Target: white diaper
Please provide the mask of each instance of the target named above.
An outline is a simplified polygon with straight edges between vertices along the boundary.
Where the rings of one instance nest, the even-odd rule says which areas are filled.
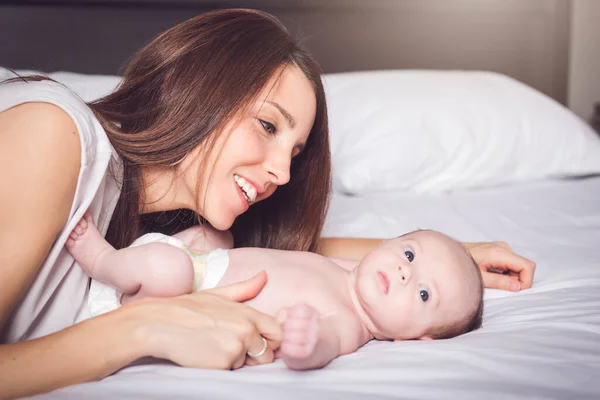
[[[194,289],[199,291],[214,288],[223,277],[228,267],[229,261],[227,249],[217,249],[205,254],[199,254],[191,252],[179,239],[158,233],[151,233],[142,236],[132,243],[131,247],[154,242],[160,242],[170,244],[183,250],[191,257],[194,267]],[[101,282],[91,279],[91,283],[88,295],[87,307],[80,312],[77,322],[117,309],[120,305],[120,300],[121,294],[111,287]]]

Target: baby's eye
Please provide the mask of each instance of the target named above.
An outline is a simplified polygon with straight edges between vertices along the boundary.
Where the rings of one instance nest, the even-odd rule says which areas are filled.
[[[419,286],[419,293],[420,297],[423,302],[427,302],[429,298],[429,293],[427,288],[422,286]]]
[[[409,248],[405,248],[404,251],[404,253],[410,263],[411,262],[414,260],[414,254],[413,250]]]
[[[276,127],[272,124],[268,122],[261,119],[259,119],[259,120],[265,131],[271,134],[274,134],[276,131]]]

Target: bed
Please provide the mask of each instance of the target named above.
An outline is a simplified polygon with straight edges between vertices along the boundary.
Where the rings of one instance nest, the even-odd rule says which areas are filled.
[[[163,364],[155,364],[130,367],[100,382],[78,385],[38,397],[45,399],[79,398],[94,399],[116,398],[123,399],[192,399],[196,398],[229,399],[261,398],[266,399],[357,399],[374,398],[455,399],[515,399],[520,398],[591,399],[600,396],[600,205],[600,177],[577,180],[546,182],[515,187],[439,196],[387,194],[356,198],[335,194],[326,233],[334,235],[357,235],[388,236],[419,227],[439,229],[457,237],[473,240],[506,240],[516,251],[537,261],[538,267],[534,287],[516,294],[487,290],[485,301],[484,327],[478,331],[450,340],[427,342],[371,342],[356,353],[339,358],[322,370],[306,372],[291,372],[279,361],[271,365],[247,368],[232,372],[191,370]]]
[[[506,188],[442,195],[406,195],[390,193],[357,198],[338,194],[334,196],[326,232],[332,235],[357,235],[388,236],[419,227],[439,229],[457,237],[472,240],[506,240],[516,251],[537,261],[538,267],[533,288],[517,294],[488,290],[485,297],[484,327],[478,331],[450,340],[427,342],[371,342],[356,353],[339,358],[320,371],[291,372],[279,361],[267,366],[244,368],[233,372],[191,370],[164,364],[154,364],[129,367],[102,381],[69,387],[37,398],[44,399],[82,398],[89,399],[248,399],[380,399],[393,398],[416,399],[594,399],[600,395],[600,179],[596,178],[543,182]]]
[[[306,372],[292,372],[280,360],[271,365],[229,371],[188,370],[157,360],[142,360],[99,382],[77,385],[36,397],[41,399],[86,398],[152,399],[319,398],[361,399],[366,398],[538,398],[583,399],[600,397],[600,155],[600,140],[591,129],[557,102],[518,81],[496,73],[455,71],[412,71],[402,70],[324,75],[329,102],[334,170],[334,193],[325,228],[325,236],[369,237],[390,237],[419,228],[440,230],[462,241],[505,241],[518,253],[538,262],[533,288],[516,293],[486,290],[483,328],[455,339],[438,341],[370,342],[357,352],[337,359],[324,369]],[[88,101],[117,86],[120,77],[53,72],[52,77],[68,85]],[[450,93],[453,86],[467,89],[434,99],[427,88],[436,93]],[[428,145],[442,142],[450,136],[457,147]],[[491,158],[486,148],[505,163],[483,162]],[[419,109],[416,93],[420,93],[426,106]],[[395,158],[380,151],[395,147]],[[397,120],[404,121],[402,129],[393,123]],[[408,99],[412,108],[402,112]],[[505,122],[514,128],[512,133],[505,128]],[[370,131],[365,140],[365,123]],[[422,130],[414,137],[416,126]]]
[[[324,369],[304,372],[289,371],[280,360],[270,365],[226,371],[184,369],[158,360],[142,360],[101,381],[72,386],[34,397],[38,399],[84,398],[89,399],[248,399],[385,399],[390,398],[421,399],[600,399],[600,137],[561,104],[566,102],[566,33],[568,29],[568,1],[552,0],[471,2],[463,0],[443,1],[377,1],[369,12],[359,2],[287,2],[281,7],[268,0],[246,2],[289,19],[297,17],[326,72],[324,77],[329,104],[334,180],[332,201],[325,225],[325,236],[390,237],[418,228],[440,230],[462,241],[505,241],[518,253],[537,262],[533,288],[516,293],[486,289],[483,328],[455,339],[435,341],[371,342],[355,353],[338,358]],[[16,58],[12,42],[0,49],[0,61],[17,69],[32,68],[44,71],[72,71],[49,74],[89,101],[108,92],[118,84],[117,65],[149,32],[220,2],[178,1],[172,10],[164,10],[164,1],[138,0],[121,7],[114,1],[10,2],[2,27],[18,23],[18,15],[35,16],[35,28],[19,28],[30,51]],[[95,46],[76,48],[80,57],[69,56],[73,48],[50,52],[47,43],[77,40],[55,32],[38,35],[54,18],[73,20],[93,12],[101,14],[96,21],[77,27]],[[378,56],[356,50],[368,48],[373,37],[347,28],[363,18],[366,25],[385,33]],[[117,28],[131,21],[139,32],[120,37],[118,28],[106,31],[104,38],[87,36],[108,20]],[[430,51],[424,52],[399,38],[408,34]],[[394,15],[401,14],[405,24],[393,33]],[[344,47],[332,55],[325,37]],[[327,31],[318,29],[335,17],[336,21]],[[463,29],[465,21],[480,21]],[[11,74],[0,70],[0,79]],[[106,38],[111,48],[102,48]]]

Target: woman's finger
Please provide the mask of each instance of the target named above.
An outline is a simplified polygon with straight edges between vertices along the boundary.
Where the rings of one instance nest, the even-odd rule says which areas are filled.
[[[533,278],[536,265],[530,260],[524,257],[520,256],[509,250],[505,247],[498,244],[491,246],[488,244],[484,244],[478,247],[471,247],[469,250],[473,258],[478,264],[484,275],[488,271],[512,275],[517,274],[521,289],[525,289],[530,288],[533,282]],[[498,277],[489,277],[488,282],[504,281]],[[489,286],[486,282],[486,287],[492,287],[496,288],[496,286]]]
[[[276,349],[281,341],[283,336],[281,325],[277,320],[277,319],[269,315],[260,312],[256,310],[252,309],[252,315],[251,317],[259,333],[268,341],[271,348]]]
[[[256,335],[253,335],[247,347],[247,351],[245,361],[246,365],[260,365],[270,363],[274,360],[274,354],[273,349],[269,347],[269,343],[263,337],[257,333]]]
[[[489,272],[482,272],[482,276],[485,287],[495,289],[506,290],[515,292],[519,291],[522,287],[519,281],[516,277],[512,277],[508,275],[501,274]]]
[[[536,265],[530,260],[511,252],[501,252],[496,259],[488,260],[488,264],[492,264],[494,268],[499,268],[513,274],[517,274],[522,289],[530,288],[533,282],[533,278]]]
[[[258,365],[272,362],[274,358],[274,352],[280,345],[282,337],[282,331],[281,326],[277,320],[273,317],[262,313],[253,309],[249,309],[249,317],[256,328],[255,334],[251,335],[247,345],[249,354],[245,362],[249,365]],[[261,352],[265,345],[266,340],[267,348],[263,354],[257,357],[252,357],[250,354],[257,354]]]
[[[523,268],[517,271],[510,268],[512,272],[518,272],[518,278],[523,289],[527,289],[531,287],[533,283],[533,279],[535,271],[536,265],[534,262],[519,256],[516,256],[522,259],[521,264]]]
[[[275,355],[275,351],[270,348],[268,348],[265,354],[257,358],[256,357],[252,357],[247,354],[246,355],[245,364],[251,366],[259,365],[268,364],[273,362],[275,358],[274,353]]]
[[[231,369],[238,369],[244,366],[246,358],[246,353],[244,352],[240,352],[236,357],[231,367]]]
[[[244,365],[246,347],[235,332],[228,330],[216,329],[213,333],[219,336],[215,343],[211,346],[222,353],[220,362],[218,358],[212,362],[217,362],[217,365],[221,365],[221,369],[237,369]],[[208,358],[207,356],[203,356],[203,358]]]
[[[203,291],[205,292],[215,294],[230,300],[238,302],[243,302],[251,299],[257,296],[267,282],[267,277],[266,272],[262,271],[248,280],[220,287]]]

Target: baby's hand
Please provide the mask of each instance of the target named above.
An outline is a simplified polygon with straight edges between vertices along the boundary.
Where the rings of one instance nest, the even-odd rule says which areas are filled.
[[[279,350],[279,354],[287,366],[291,368],[306,361],[313,354],[318,341],[320,325],[320,316],[318,311],[314,308],[306,304],[299,304],[292,307],[281,309],[278,313],[277,318],[282,324],[282,331],[283,335],[281,345]]]

